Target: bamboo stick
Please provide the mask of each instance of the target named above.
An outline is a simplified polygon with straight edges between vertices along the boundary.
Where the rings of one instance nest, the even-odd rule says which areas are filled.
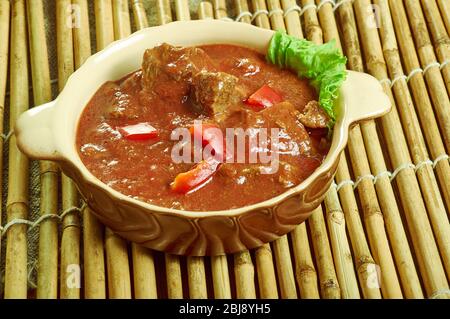
[[[104,299],[106,296],[105,271],[105,262],[103,236],[104,238],[104,228],[87,206],[83,211],[83,244],[84,256],[83,260],[84,270],[84,297],[88,299]]]
[[[273,13],[270,17],[270,20],[272,28],[272,29],[277,30],[286,30],[283,18],[283,12],[281,8],[280,0],[267,0],[267,3],[269,11]]]
[[[134,297],[140,299],[157,299],[157,294],[156,278],[154,260],[152,251],[146,248],[140,246],[137,244],[133,243],[131,244],[132,250],[133,271],[134,287]],[[135,22],[138,29],[145,28],[148,24],[146,13],[141,1],[135,1],[133,4],[133,9],[135,16]]]
[[[91,49],[89,27],[90,29],[89,21],[88,8],[88,4],[87,0],[72,0],[72,4],[79,8],[79,16],[77,21],[78,25],[72,29],[73,33],[74,59],[76,70],[80,67],[91,54]]]
[[[10,65],[10,127],[13,127],[19,115],[28,109],[28,60],[26,27],[25,5],[23,0],[16,0],[12,2]],[[5,284],[4,299],[10,299],[27,298],[27,226],[23,224],[16,224],[9,229],[7,233],[5,272]],[[9,141],[9,163],[8,186],[8,195],[6,207],[7,212],[7,222],[17,219],[27,219],[28,215],[28,171],[29,163],[27,158],[18,150],[14,134]]]
[[[136,29],[141,30],[139,29],[147,28],[149,25],[144,5],[142,1],[143,0],[134,0],[132,4],[132,8],[134,17],[134,20],[136,25]]]
[[[332,186],[327,193],[324,201],[326,210],[326,220],[328,227],[331,246],[338,280],[341,292],[341,297],[344,299],[359,299],[360,295],[356,276],[353,263],[352,256],[346,233],[344,212],[341,207],[336,189]]]
[[[27,1],[28,30],[29,34],[34,104],[38,105],[49,102],[52,98],[47,48],[42,1]],[[47,219],[40,224],[39,231],[39,247],[37,283],[37,298],[42,299],[57,299],[58,275],[58,224],[56,219]],[[57,214],[58,198],[58,167],[55,163],[48,161],[40,161],[40,173],[41,171],[40,186],[41,195],[40,202],[40,215]],[[58,3],[57,5],[57,16],[58,14]]]
[[[307,39],[321,45],[322,41],[323,43],[322,36],[322,30],[319,24],[317,17],[316,10],[310,9],[305,11],[303,15],[304,19],[304,23],[305,35]],[[314,5],[314,0],[302,0],[301,3],[303,7]],[[327,7],[331,6],[331,3],[326,3],[321,10],[325,9]]]
[[[191,299],[206,299],[207,297],[206,279],[204,261],[203,257],[187,257],[188,275],[189,295]]]
[[[259,292],[260,298],[265,299],[275,299],[279,298],[278,293],[274,267],[272,251],[269,244],[266,244],[261,247],[255,250],[255,254],[257,274],[258,281],[259,287]]]
[[[450,34],[450,3],[446,0],[437,0],[440,10],[441,16],[445,24],[447,31],[448,34]]]
[[[111,0],[95,0],[94,5],[95,3],[94,11],[95,9],[95,19],[96,37],[97,51],[101,50],[114,40],[113,14],[112,4]]]
[[[329,41],[326,39],[335,39],[337,47],[342,51],[342,48],[340,39],[333,8],[330,4],[324,4],[317,13],[319,18],[321,28],[324,33],[324,41]],[[349,3],[344,3],[339,6],[346,5],[352,5]],[[341,25],[343,29],[346,25]],[[316,5],[320,3],[316,1]],[[325,33],[327,33],[326,35],[325,37]]]
[[[426,215],[426,210],[420,192],[419,186],[413,170],[411,169],[405,169],[397,175],[396,179],[415,250],[427,292],[430,295],[441,289],[448,289],[448,285],[445,278],[445,273],[440,260],[436,244],[433,240],[432,230]],[[366,23],[368,14],[366,9],[369,4],[368,0],[358,0],[354,5],[356,12],[357,21],[360,32],[369,72],[379,79],[383,79],[387,77],[387,71],[385,67],[381,45],[378,37],[377,30],[369,27]],[[380,119],[381,127],[387,144],[389,156],[394,167],[398,167],[411,161],[394,102],[391,92],[384,82],[383,86],[387,95],[389,96],[394,107],[390,113]],[[369,13],[369,17],[374,13]]]
[[[213,5],[209,2],[205,1],[201,1],[203,2],[200,2],[198,12],[199,19],[213,19],[214,14],[213,9]]]
[[[113,15],[114,27],[114,38],[117,40],[125,37],[131,34],[131,30],[130,19],[129,11],[128,0],[112,0]]]
[[[106,261],[109,297],[112,298],[131,298],[130,275],[127,246],[126,242],[121,238],[116,235],[107,227],[105,230],[105,237]],[[97,42],[97,50],[101,50],[114,40],[114,32],[120,37],[129,27],[129,22],[127,23],[122,19],[113,22],[113,13],[114,7],[116,12],[120,11],[121,1],[115,0],[113,4],[110,0],[97,0],[95,3],[95,19]],[[116,26],[114,28],[114,22]]]
[[[317,275],[310,251],[306,226],[306,222],[299,225],[290,233],[295,261],[295,267],[296,279],[300,292],[301,299],[320,299]]]
[[[88,207],[82,211],[83,221],[83,239],[84,293],[84,297],[90,299],[102,299],[106,297],[104,252],[103,236],[104,228],[93,215]],[[90,31],[87,0],[74,0],[71,2],[79,8],[79,25],[72,30],[73,35],[74,57],[75,67],[78,69],[91,54]],[[63,220],[63,227],[70,225],[74,223],[73,227],[66,228],[70,231],[67,236],[67,251],[70,252],[70,242],[78,248],[80,239],[75,216],[74,219]],[[76,203],[75,199],[77,195],[74,184],[65,183],[63,179],[63,203]],[[66,229],[63,233],[62,243],[65,242]],[[76,262],[77,256],[75,255],[73,260]],[[66,293],[61,289],[62,296]],[[68,294],[66,298],[71,298]],[[68,217],[74,215],[67,215]]]
[[[299,38],[303,38],[303,32],[301,27],[300,20],[299,12],[298,12],[294,10],[288,13],[285,17],[285,21],[287,32],[287,33],[291,35]],[[281,0],[282,7],[285,12],[296,5],[296,1],[294,0]]]
[[[166,277],[167,283],[167,291],[169,299],[183,299],[182,279],[180,263],[179,257],[174,255],[169,254],[165,254]]]
[[[448,220],[444,203],[442,199],[437,181],[431,166],[428,165],[417,171],[419,182],[423,191],[422,195],[425,201],[438,245],[443,263],[448,275],[450,272],[450,225]],[[414,145],[411,150],[411,154],[415,162],[422,162],[428,159],[428,154],[426,146],[422,136],[419,123],[415,114],[411,107],[412,100],[404,80],[394,86],[394,91],[396,95],[399,106],[399,111],[401,115],[410,107],[413,118],[408,118],[404,129],[407,138],[410,145]],[[400,57],[396,53],[398,51],[387,1],[383,0],[378,0],[377,3],[383,11],[382,20],[381,37],[386,54],[386,60],[392,75],[403,74],[401,66]],[[450,197],[450,167],[448,161],[442,161],[438,169],[440,174],[442,185],[442,190],[446,195],[448,200]],[[437,145],[439,140],[433,142]],[[439,151],[444,151],[441,143],[442,149]],[[436,122],[430,124],[436,125]],[[450,205],[450,201],[446,204]]]
[[[344,213],[348,231],[355,259],[355,265],[360,285],[364,298],[369,299],[381,299],[381,294],[378,286],[368,286],[369,278],[376,276],[375,270],[377,266],[371,255],[360,218],[359,209],[351,185],[343,185],[339,191],[339,194]],[[336,175],[336,182],[340,183],[340,182],[351,179],[346,160],[344,152],[341,157]]]
[[[154,257],[152,251],[148,249],[137,244],[132,243],[132,249],[133,279],[134,287],[134,297],[137,299],[157,299],[157,287],[155,269],[154,261]]]
[[[308,225],[310,229],[317,265],[318,263],[318,268],[320,283],[321,296],[326,299],[340,299],[340,288],[335,271],[327,234],[324,221],[323,214],[321,207],[317,207],[308,220]]]
[[[244,12],[249,12],[249,8],[248,5],[247,0],[235,0],[235,7],[238,14],[238,15]],[[249,16],[242,16],[242,19],[241,17],[240,22],[251,24],[251,17]]]
[[[436,2],[432,1],[427,1],[421,0],[423,11],[427,22],[428,28],[431,34],[433,42],[434,47],[439,60],[442,62],[450,60],[450,39],[445,28],[445,26],[441,18],[438,7]],[[448,94],[450,95],[450,64],[445,65],[441,71],[444,78],[447,89]],[[417,8],[417,4],[413,8]]]
[[[270,24],[269,19],[267,14],[263,13],[262,13],[257,16],[256,16],[254,22],[255,20],[256,25],[262,28],[266,29],[270,29]],[[264,0],[252,0],[251,3],[252,3],[253,11],[254,13],[260,10],[266,10],[267,12],[267,8]]]
[[[298,226],[295,229],[291,234],[293,249],[295,260],[295,269],[296,275],[295,275],[300,292],[301,298],[319,298],[319,294],[317,282],[317,276],[312,259],[311,253],[309,247],[308,238],[306,228],[306,223],[303,223]],[[299,12],[293,11],[285,18],[287,32],[291,35],[302,38],[303,36],[298,13]],[[283,9],[286,10],[295,5],[295,1],[282,1]]]
[[[415,102],[416,110],[420,119],[427,144],[432,157],[436,158],[446,153],[445,147],[440,134],[438,125],[433,113],[433,109],[431,101],[428,95],[424,80],[422,74],[415,74],[409,81]],[[396,25],[396,30],[399,35],[399,45],[407,72],[410,73],[411,71],[420,67],[418,59],[414,48],[414,44],[409,29],[403,26],[399,28],[397,23],[406,21],[406,16],[404,10],[394,4],[391,7],[392,13],[392,17]],[[449,208],[450,206],[450,186],[448,182],[450,171],[448,161],[440,161],[436,166],[436,171],[440,184],[443,197]],[[396,68],[397,72],[401,72],[399,62],[397,62],[398,67]],[[398,92],[401,83],[393,88]],[[424,161],[423,156],[418,161]],[[413,154],[419,152],[411,150]],[[399,111],[403,111],[402,107]],[[411,146],[415,146],[414,142]]]
[[[376,189],[379,201],[385,220],[387,230],[402,284],[404,293],[407,298],[419,298],[423,297],[418,277],[415,268],[402,222],[399,210],[396,204],[394,193],[389,180],[386,176],[377,180]],[[372,165],[372,170],[375,162],[377,170],[373,172],[377,175],[386,170],[386,167],[374,123],[373,121],[368,121],[360,124],[361,129],[356,126],[351,130],[349,143],[351,152],[355,155],[365,151],[361,134],[367,135],[366,140],[372,141],[366,145],[366,149],[369,161]],[[342,5],[338,10],[338,14],[340,18],[350,68],[357,71],[363,71],[363,69],[356,27],[351,5],[347,3]],[[331,16],[324,28],[326,41],[333,39],[338,39],[337,26],[332,13]],[[360,176],[370,173],[368,170],[357,174]],[[326,19],[327,15],[323,14],[322,19]],[[358,146],[361,150],[353,147]]]
[[[225,0],[213,0],[214,15],[215,19],[228,19],[227,9]]]
[[[2,134],[4,129],[3,124],[4,118],[6,86],[8,73],[8,64],[9,42],[10,11],[10,2],[1,0],[0,3],[0,38],[5,39],[0,46],[0,131]],[[2,223],[3,208],[0,204],[0,226]],[[3,155],[0,159],[0,171],[4,172],[3,171]],[[3,196],[3,183],[0,183],[0,196]],[[0,154],[3,154],[3,150],[4,140],[0,145]],[[0,257],[1,255],[1,236],[0,237]]]
[[[71,0],[60,0],[56,2],[57,40],[58,66],[58,82],[59,92],[63,89],[69,76],[73,73],[74,69],[73,52],[73,47],[72,40],[73,36],[71,26],[68,26],[67,21],[69,17],[67,13],[67,9],[71,4]]]
[[[236,297],[239,299],[255,299],[256,295],[254,277],[255,276],[253,263],[249,251],[243,251],[234,255],[234,269],[236,284]]]
[[[273,249],[275,253],[275,258],[278,277],[281,295],[282,299],[297,299],[297,294],[293,270],[288,242],[287,235],[285,235],[278,239],[273,242]]]
[[[191,19],[190,15],[189,4],[187,0],[175,0],[176,17],[178,21],[186,21]]]
[[[172,21],[172,15],[171,11],[170,0],[157,0],[156,7],[157,7],[158,23],[162,25],[168,23]]]
[[[220,256],[211,256],[211,264],[212,276],[214,292],[214,297],[217,299],[230,299],[231,297],[230,279],[229,278],[228,267],[227,256],[224,255]]]
[[[112,299],[127,299],[131,298],[130,276],[130,272],[128,260],[128,256],[127,243],[121,238],[116,235],[108,228],[106,228],[104,242],[105,240],[106,254],[107,275],[108,285],[108,297]]]
[[[229,275],[228,270],[228,265],[226,256],[211,256],[211,264],[212,276],[214,292],[214,297],[217,299],[231,299],[231,292]],[[200,19],[213,19],[213,5],[209,2],[200,2],[198,13]],[[223,16],[223,10],[214,10],[217,14],[216,18],[226,17],[226,10]],[[225,5],[219,1],[216,5]]]
[[[450,152],[450,101],[439,67],[435,66],[428,69],[428,70],[425,74],[425,78],[427,82],[430,95],[433,102],[435,112],[438,118],[442,135],[445,141],[447,147],[447,151]],[[419,1],[406,1],[405,5],[412,31],[413,36],[416,44],[416,48],[423,68],[431,64],[436,62],[436,57],[426,26],[425,19],[422,13]],[[444,48],[445,48],[443,52],[447,51],[445,55],[448,55],[448,46],[445,45],[445,38],[442,39]],[[400,7],[401,3],[392,4],[392,7]]]

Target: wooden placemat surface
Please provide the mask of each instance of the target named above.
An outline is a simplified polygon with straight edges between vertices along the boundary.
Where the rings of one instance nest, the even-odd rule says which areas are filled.
[[[0,296],[4,298],[383,298],[450,298],[449,282],[450,276],[450,167],[449,162],[450,142],[450,2],[446,0],[216,0],[209,1],[165,0],[57,0],[0,0],[0,130],[4,132],[0,165],[3,175],[2,187]],[[342,155],[335,181],[322,204],[305,223],[301,224],[291,233],[258,249],[227,256],[209,257],[179,257],[149,250],[123,240],[101,225],[81,201],[71,180],[61,174],[55,163],[30,161],[17,150],[14,134],[9,133],[16,118],[29,107],[51,101],[63,87],[68,77],[93,53],[141,28],[188,19],[220,19],[254,24],[262,28],[282,29],[292,35],[319,43],[334,39],[347,57],[349,69],[367,72],[379,79],[394,105],[393,111],[380,119],[361,123],[351,129],[348,147]]]

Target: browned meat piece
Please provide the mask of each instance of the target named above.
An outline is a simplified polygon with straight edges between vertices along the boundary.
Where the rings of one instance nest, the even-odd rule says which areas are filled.
[[[171,79],[180,82],[180,86],[183,86],[187,94],[193,75],[204,69],[214,70],[213,64],[210,58],[202,49],[194,47],[183,48],[181,47],[176,47],[166,43],[160,45],[145,51],[142,65],[143,75],[143,87],[148,90],[156,90],[159,82],[166,82],[163,80]]]
[[[298,117],[301,123],[307,127],[312,128],[326,128],[328,123],[330,119],[326,113],[319,105],[318,101],[313,100],[313,101],[308,102],[303,111],[303,113],[300,113]]]
[[[282,102],[267,108],[260,112],[263,117],[270,123],[272,123],[270,127],[278,127],[283,129],[292,139],[299,143],[310,140],[309,135],[302,123],[300,123],[297,119],[300,114],[298,110],[289,102]]]
[[[303,154],[308,152],[311,148],[311,142],[310,137],[304,126],[298,119],[299,112],[290,102],[282,102],[265,109],[259,112],[246,111],[246,124],[248,127],[269,128],[280,128],[282,132],[279,133],[278,151],[282,154],[290,153],[291,154]],[[269,130],[267,134],[271,134]]]
[[[243,93],[238,86],[238,78],[232,75],[222,72],[210,72],[204,70],[194,75],[192,81],[191,96],[195,105],[202,111],[213,117],[219,123],[226,119],[228,115],[239,109],[238,102],[243,99]]]

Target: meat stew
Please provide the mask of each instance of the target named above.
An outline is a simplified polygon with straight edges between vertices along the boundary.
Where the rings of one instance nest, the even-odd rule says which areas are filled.
[[[302,182],[321,164],[329,149],[327,125],[330,119],[317,103],[317,93],[307,80],[267,62],[264,55],[244,47],[221,44],[186,48],[163,44],[145,52],[141,69],[117,81],[110,81],[100,87],[82,113],[77,133],[77,146],[81,160],[92,174],[109,186],[126,195],[155,205],[191,211],[210,211],[232,209],[267,200]],[[199,147],[201,154],[208,145],[210,149],[209,157],[188,161],[174,160],[174,149],[181,141],[174,138],[174,131],[185,128],[193,145],[188,155],[193,155]],[[229,128],[246,132],[244,149],[228,147]],[[253,129],[265,129],[269,136],[265,145],[250,145]],[[276,168],[270,163],[260,161],[250,162],[251,155],[260,155],[265,152],[275,154]],[[237,145],[238,133],[232,131],[232,141]],[[241,154],[245,161],[237,161]]]

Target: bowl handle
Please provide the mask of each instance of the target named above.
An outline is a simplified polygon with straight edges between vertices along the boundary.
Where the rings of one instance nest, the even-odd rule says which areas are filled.
[[[387,113],[391,110],[391,103],[388,97],[384,92],[380,83],[377,79],[370,75],[365,73],[349,71],[346,79],[341,88],[341,96],[346,105],[346,109],[348,113],[348,118],[349,124],[364,120],[372,119],[383,115]]]
[[[54,137],[51,128],[51,122],[56,101],[51,101],[51,102],[35,107],[21,114],[15,125],[14,132],[19,149],[28,156],[32,158],[52,160],[60,160],[61,157],[56,148],[54,142]]]

